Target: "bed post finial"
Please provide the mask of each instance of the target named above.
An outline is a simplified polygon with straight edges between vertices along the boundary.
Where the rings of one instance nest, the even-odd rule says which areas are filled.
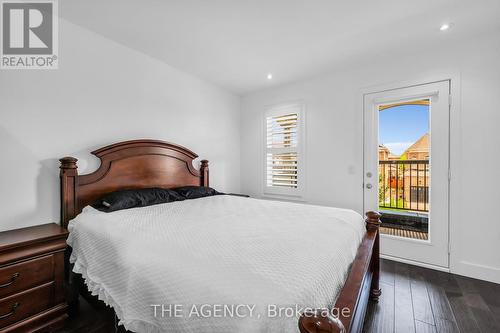
[[[314,310],[308,310],[303,313],[299,319],[298,327],[301,333],[346,333],[345,327],[341,320],[332,314],[331,311],[324,309],[318,309]]]
[[[201,173],[201,186],[209,187],[209,161],[204,159],[205,160],[201,160],[200,175]]]
[[[379,286],[380,272],[380,242],[379,227],[381,223],[380,219],[381,215],[380,212],[370,211],[366,213],[366,227],[369,232],[375,233],[375,241],[373,246],[371,264],[373,274],[372,279],[370,291],[370,295],[371,299],[377,302],[381,294],[381,290]]]
[[[72,157],[64,157],[58,160],[61,162],[60,168],[61,170],[70,169],[77,169],[77,164],[76,164],[78,160],[76,158]]]
[[[67,228],[68,221],[76,216],[77,206],[77,200],[76,196],[77,186],[77,178],[78,174],[77,169],[77,159],[73,157],[65,157],[60,159],[60,169],[61,191],[61,226]]]
[[[367,217],[365,221],[367,230],[378,230],[379,227],[381,223],[380,219],[381,215],[379,212],[373,211],[368,211],[366,214]]]

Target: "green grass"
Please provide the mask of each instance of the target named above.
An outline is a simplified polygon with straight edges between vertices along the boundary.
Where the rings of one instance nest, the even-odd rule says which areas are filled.
[[[386,205],[400,207],[400,209],[404,209],[404,203],[403,199],[399,198],[396,203],[396,200],[391,200],[390,203],[388,202],[385,203]],[[384,202],[379,202],[379,206],[384,204]]]
[[[383,205],[383,202],[379,202],[379,210],[391,211],[398,212],[411,212],[413,211],[407,208],[402,208],[404,207],[404,203],[403,199],[399,198],[397,201],[393,200],[390,201],[390,205],[387,201],[386,205],[399,207],[401,208],[389,207],[384,207],[380,206]]]
[[[400,209],[384,207],[380,207],[379,205],[379,210],[387,211],[400,212],[412,212],[411,210],[405,209],[400,208]]]

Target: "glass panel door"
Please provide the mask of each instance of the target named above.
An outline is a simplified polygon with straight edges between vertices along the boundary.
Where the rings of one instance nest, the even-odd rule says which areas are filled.
[[[381,254],[391,258],[444,267],[448,267],[448,182],[449,144],[449,98],[450,80],[379,92],[364,95],[364,200],[365,210],[379,210],[382,214],[381,237]]]

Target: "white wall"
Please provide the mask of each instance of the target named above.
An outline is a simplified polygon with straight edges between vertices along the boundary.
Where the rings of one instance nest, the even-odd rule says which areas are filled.
[[[239,145],[239,122],[240,98],[158,61],[64,20],[60,18],[60,65],[58,70],[0,71],[0,230],[59,221],[59,199],[58,158],[68,155],[79,158],[80,173],[92,172],[98,165],[98,160],[88,153],[93,149],[122,140],[142,138],[162,139],[183,145],[210,161],[211,186],[224,191],[238,191],[240,166]]]
[[[352,208],[362,213],[362,123],[361,90],[366,87],[394,82],[438,77],[443,73],[459,73],[461,88],[461,100],[454,100],[461,108],[461,114],[452,116],[455,135],[452,142],[454,186],[452,190],[452,245],[451,268],[457,273],[500,282],[500,220],[497,208],[500,201],[500,184],[497,173],[500,162],[500,135],[497,127],[500,122],[500,40],[496,31],[489,36],[476,36],[465,41],[444,42],[432,48],[423,48],[420,53],[404,56],[400,53],[389,54],[383,59],[377,58],[356,68],[351,68],[301,82],[247,95],[242,100],[241,135],[241,191],[260,198],[262,191],[262,116],[265,106],[293,100],[303,100],[306,105],[306,144],[307,178],[306,201],[311,203]]]
[[[240,98],[158,61],[61,19],[60,24],[60,69],[53,71],[0,71],[0,231],[59,220],[59,201],[58,158],[67,155],[79,157],[80,173],[92,172],[98,163],[88,152],[106,144],[133,138],[149,138],[162,139],[184,145],[211,161],[211,185],[224,191],[241,191],[257,197],[261,195],[262,174],[261,119],[264,106],[292,100],[304,100],[307,108],[307,183],[306,200],[311,203],[347,207],[362,211],[362,118],[360,104],[360,89],[368,86],[421,78],[459,71],[461,76],[461,122],[453,124],[458,130],[458,136],[452,144],[458,164],[452,165],[455,184],[452,195],[452,268],[454,272],[500,282],[500,219],[496,211],[500,198],[498,176],[500,136],[497,129],[500,119],[498,100],[500,92],[500,39],[494,34],[462,43],[444,44],[416,55],[401,57],[397,54],[352,68],[293,84],[244,96],[240,120]]]

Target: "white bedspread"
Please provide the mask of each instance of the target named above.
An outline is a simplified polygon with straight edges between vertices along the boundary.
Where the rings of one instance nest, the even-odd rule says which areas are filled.
[[[106,213],[87,207],[69,225],[70,234],[67,242],[73,249],[71,257],[75,272],[82,274],[90,291],[115,309],[118,317],[127,329],[136,332],[232,332],[298,332],[296,317],[289,317],[290,313],[275,317],[274,306],[295,308],[332,306],[344,282],[365,230],[362,216],[351,210],[284,202],[261,200],[223,195]],[[210,316],[209,310],[223,309],[227,309]],[[238,309],[239,316],[231,316],[230,309]]]

